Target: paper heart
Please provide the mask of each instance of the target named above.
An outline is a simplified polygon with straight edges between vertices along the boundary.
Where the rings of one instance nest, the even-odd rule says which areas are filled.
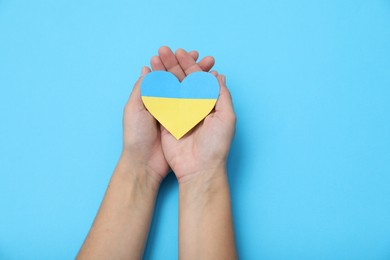
[[[219,85],[216,77],[209,73],[203,72],[195,72],[190,74],[180,83],[176,77],[171,73],[164,71],[156,71],[147,74],[143,79],[141,85],[141,95],[144,105],[153,116],[178,140],[194,127],[210,113],[216,103],[219,93]]]

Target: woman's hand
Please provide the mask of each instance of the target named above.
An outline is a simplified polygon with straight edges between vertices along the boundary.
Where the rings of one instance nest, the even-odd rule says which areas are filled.
[[[207,171],[212,172],[220,168],[225,168],[226,161],[230,146],[235,130],[235,125],[236,119],[232,103],[231,96],[226,86],[224,76],[212,71],[211,73],[217,77],[220,87],[220,94],[214,110],[201,122],[192,130],[179,140],[177,140],[163,127],[161,127],[161,140],[165,158],[180,182],[185,181],[199,173]],[[189,53],[181,49],[177,50],[176,55],[167,47],[162,47],[159,51],[159,56],[153,57],[151,63],[153,70],[166,70],[172,72],[181,81],[186,76],[195,71],[209,71],[214,64],[214,59],[211,57],[206,57],[198,63],[196,63],[197,54]]]
[[[162,149],[160,126],[158,122],[154,118],[145,108],[142,101],[140,91],[140,85],[144,76],[151,71],[148,67],[143,67],[141,76],[135,84],[132,92],[124,110],[123,123],[123,146],[122,157],[130,161],[130,164],[141,169],[158,182],[160,183],[167,174],[169,170],[168,164],[164,156]]]
[[[179,140],[175,139],[165,128],[161,126],[161,141],[165,158],[179,180],[179,259],[238,259],[234,238],[234,232],[228,183],[226,171],[226,160],[235,129],[236,119],[230,94],[225,83],[225,77],[212,70],[213,75],[217,77],[220,87],[220,93],[214,110],[192,130]],[[166,46],[159,49],[159,57],[154,57],[151,63],[153,69],[167,70],[175,74],[180,81],[186,76],[195,71],[209,71],[214,64],[214,59],[207,57],[196,64],[196,56],[181,49],[177,50],[176,55]]]

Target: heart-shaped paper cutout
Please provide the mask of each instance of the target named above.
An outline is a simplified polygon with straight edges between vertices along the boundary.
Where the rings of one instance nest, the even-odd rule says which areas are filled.
[[[216,77],[209,73],[203,72],[195,72],[190,74],[180,83],[176,77],[172,73],[164,71],[154,71],[145,76],[141,84],[141,95],[144,105],[153,116],[178,140],[195,126],[209,114],[215,105],[219,94],[219,85]]]

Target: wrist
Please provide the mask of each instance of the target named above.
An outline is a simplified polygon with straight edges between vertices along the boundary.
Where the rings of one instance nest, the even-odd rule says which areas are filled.
[[[141,161],[132,159],[132,157],[126,151],[122,151],[117,166],[119,170],[114,173],[120,175],[123,181],[129,183],[135,184],[140,188],[154,191],[158,191],[158,189],[161,183],[162,179],[159,175],[154,173],[147,165]]]
[[[228,185],[226,170],[226,166],[223,164],[218,167],[206,169],[183,176],[178,180],[179,184],[180,191],[190,194],[194,194],[195,196],[202,195],[213,194],[217,192],[221,189],[225,189]]]
[[[219,162],[215,162],[211,165],[206,164],[202,162],[199,166],[196,164],[189,167],[192,170],[186,169],[179,169],[182,168],[188,168],[186,167],[176,167],[173,169],[175,173],[178,177],[178,181],[179,185],[182,184],[192,182],[200,182],[207,183],[211,182],[214,178],[219,176],[226,175],[226,161],[221,161]]]
[[[193,176],[185,181],[179,182],[179,203],[180,219],[192,219],[195,223],[202,222],[201,219],[205,216],[206,212],[212,212],[221,205],[229,198],[229,187],[228,180],[225,168],[218,168],[211,171],[206,171]]]

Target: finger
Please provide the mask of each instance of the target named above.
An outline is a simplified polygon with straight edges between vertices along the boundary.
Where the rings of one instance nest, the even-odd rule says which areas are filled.
[[[217,77],[220,87],[220,91],[218,99],[215,107],[215,111],[218,112],[228,113],[232,113],[234,114],[233,104],[231,95],[227,87],[226,86],[226,77],[223,75],[219,75],[218,78]]]
[[[194,51],[190,51],[189,54],[196,62],[199,57],[199,53],[197,51],[193,50]]]
[[[158,51],[160,59],[162,62],[167,71],[171,72],[172,73],[181,81],[185,78],[185,74],[180,65],[175,55],[169,47],[163,46]]]
[[[203,71],[207,72],[214,66],[215,62],[215,61],[214,57],[210,56],[207,56],[205,57],[198,62],[198,64]]]
[[[201,67],[197,64],[195,60],[184,50],[182,49],[178,49],[176,52],[176,56],[179,63],[181,67],[185,74],[186,75],[188,75],[193,72],[198,71],[202,71]]]
[[[130,95],[129,99],[130,103],[132,103],[136,106],[141,108],[143,107],[143,103],[141,98],[140,87],[142,81],[145,75],[152,71],[150,69],[150,68],[146,66],[144,66],[141,71],[141,75],[137,81],[136,82]]]
[[[214,70],[210,72],[210,73],[216,77],[218,77],[218,72]]]
[[[143,68],[142,66],[141,75],[141,76],[145,76],[147,73],[151,72],[151,69],[149,67],[145,66]]]
[[[157,71],[162,70],[166,71],[166,69],[159,56],[153,56],[151,59],[150,63],[153,70],[153,71]]]

